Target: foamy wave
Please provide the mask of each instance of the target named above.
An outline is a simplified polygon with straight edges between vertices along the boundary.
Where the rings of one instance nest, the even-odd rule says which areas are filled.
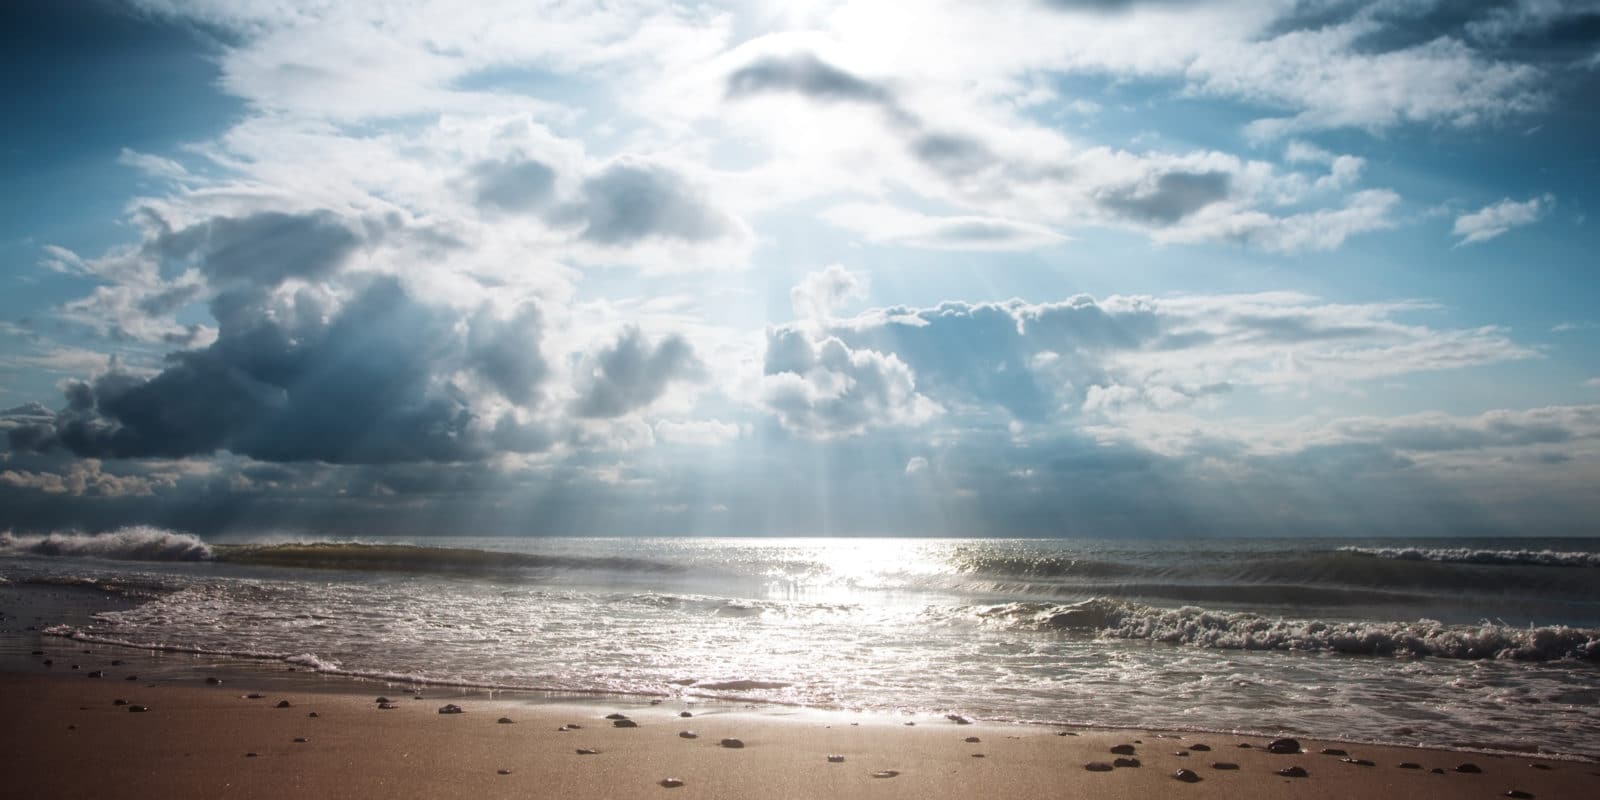
[[[201,561],[213,558],[211,548],[195,535],[148,526],[129,526],[107,533],[92,535],[73,533],[54,533],[43,536],[17,536],[7,532],[0,532],[0,551],[10,551],[35,555],[147,561]]]
[[[1364,655],[1421,656],[1456,659],[1503,659],[1542,661],[1563,659],[1600,660],[1600,631],[1560,626],[1520,628],[1489,623],[1473,626],[1448,625],[1430,620],[1411,622],[1335,622],[1273,618],[1245,612],[1223,612],[1194,607],[1164,609],[1124,601],[1096,598],[1073,604],[1015,603],[978,609],[978,617],[1003,624],[1044,629],[1091,631],[1105,637],[1149,640],[1199,647],[1248,650],[1319,651]]]
[[[1523,549],[1507,550],[1489,550],[1465,548],[1426,548],[1410,547],[1378,548],[1349,546],[1340,548],[1340,552],[1385,559],[1455,563],[1587,567],[1600,567],[1600,553],[1578,551],[1532,550]]]
[[[434,547],[403,544],[372,544],[348,542],[294,542],[266,545],[220,545],[215,553],[216,560],[259,566],[401,572],[494,573],[512,569],[579,570],[655,573],[682,572],[684,567],[663,562],[615,556],[595,557],[543,555],[463,548]]]

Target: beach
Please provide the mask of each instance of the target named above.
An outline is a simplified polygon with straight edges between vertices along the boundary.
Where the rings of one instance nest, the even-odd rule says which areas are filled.
[[[1168,797],[1214,798],[1495,797],[1516,790],[1538,798],[1587,797],[1600,790],[1600,766],[1585,762],[1301,740],[1302,754],[1269,754],[1266,739],[1239,736],[958,723],[942,718],[714,708],[633,698],[608,698],[582,704],[424,694],[420,699],[399,687],[350,680],[344,690],[286,691],[281,684],[238,679],[207,685],[202,678],[156,685],[125,679],[120,670],[87,658],[75,675],[0,673],[0,758],[12,797],[272,798],[289,796],[399,798],[475,797],[629,798],[647,796],[719,798]],[[1131,744],[1139,766],[1090,772],[1088,762],[1114,763],[1113,746]],[[616,728],[609,714],[625,714],[637,727]],[[1277,771],[1298,765],[1306,777],[1282,777]],[[1189,784],[1173,774],[1190,769],[1199,780]],[[85,678],[90,666],[106,671],[100,679]],[[396,708],[379,709],[379,696],[389,697]],[[1320,754],[1325,747],[1346,750],[1346,756]],[[438,713],[449,702],[462,713]],[[1470,762],[1482,772],[1457,772]],[[744,747],[721,745],[736,737]]]

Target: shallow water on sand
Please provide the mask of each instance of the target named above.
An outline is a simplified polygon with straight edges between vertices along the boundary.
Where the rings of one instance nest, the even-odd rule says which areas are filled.
[[[1600,541],[1027,540],[467,539],[384,540],[380,543],[203,541],[144,528],[108,537],[0,538],[0,577],[17,585],[90,585],[148,602],[53,627],[51,634],[80,640],[279,661],[304,670],[436,683],[717,698],[855,709],[961,713],[986,719],[1316,735],[1401,743],[1600,754]]]

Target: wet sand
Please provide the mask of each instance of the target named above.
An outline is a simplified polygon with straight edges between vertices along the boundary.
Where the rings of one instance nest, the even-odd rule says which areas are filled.
[[[981,797],[1406,798],[1500,797],[1512,789],[1539,798],[1592,797],[1600,793],[1600,765],[1573,761],[1300,740],[1305,752],[1289,756],[1267,753],[1266,740],[1219,734],[1164,734],[1148,731],[1072,731],[1073,736],[1042,726],[960,724],[938,717],[903,718],[828,712],[773,713],[664,702],[539,703],[444,693],[421,699],[381,684],[348,682],[349,692],[292,691],[277,683],[232,679],[209,686],[202,677],[156,684],[125,680],[124,669],[86,663],[78,673],[0,673],[0,760],[11,797],[372,797],[749,798],[762,797],[899,798]],[[1089,772],[1087,762],[1113,762],[1119,744],[1131,744],[1140,766]],[[1332,746],[1375,764],[1368,767],[1318,752]],[[616,728],[607,713],[626,714],[638,727]],[[1304,767],[1307,777],[1281,777],[1278,769]],[[1173,772],[1192,769],[1199,782],[1182,782]],[[463,714],[439,714],[446,702],[458,704]],[[1454,769],[1468,761],[1482,770],[1471,775]],[[745,744],[735,750],[719,743],[732,736]],[[1216,769],[1216,762],[1237,763],[1237,770]],[[661,786],[669,778],[683,782],[679,788]],[[380,694],[395,708],[379,709]]]

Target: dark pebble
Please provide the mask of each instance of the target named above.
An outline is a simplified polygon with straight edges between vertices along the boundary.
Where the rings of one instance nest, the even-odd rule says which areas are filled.
[[[1294,778],[1301,778],[1308,777],[1308,772],[1303,768],[1299,766],[1291,766],[1277,771],[1277,775]]]
[[[113,699],[113,706],[123,706],[130,705],[128,701],[124,699]]]
[[[46,666],[53,666],[53,659],[45,659],[42,663]]]
[[[1466,762],[1456,766],[1454,769],[1455,772],[1467,774],[1478,774],[1482,772],[1481,768],[1470,762]]]
[[[1230,762],[1216,762],[1211,765],[1213,769],[1222,770],[1237,770],[1240,768],[1238,764]]]
[[[286,700],[281,700],[276,704],[275,708],[282,709],[291,707],[291,703]]]
[[[506,717],[502,717],[497,720],[497,724],[515,724],[515,721],[510,718]]]
[[[691,712],[687,711],[682,711],[677,715],[681,718],[690,718],[693,716]]]
[[[1348,756],[1347,750],[1335,748],[1323,748],[1320,752],[1321,755],[1332,756]]]
[[[1110,764],[1103,762],[1090,762],[1085,765],[1085,769],[1088,771],[1097,772],[1105,772],[1112,771],[1114,768]]]
[[[970,754],[972,758],[986,758],[985,754],[979,753]]]
[[[87,677],[92,678],[101,678],[104,676],[103,671],[99,670],[95,670],[87,673]]]
[[[379,696],[374,702],[381,704],[393,702],[390,699],[384,696]]]
[[[1267,747],[1268,751],[1275,754],[1296,754],[1301,752],[1301,746],[1299,742],[1292,738],[1280,738],[1272,741]]]
[[[67,727],[68,730],[76,730],[77,726],[74,724],[69,724]]]
[[[1421,769],[1421,765],[1414,762],[1403,762],[1398,765],[1398,768],[1415,770],[1417,769]]]
[[[1208,752],[1212,750],[1207,744],[1198,744],[1198,743],[1190,746],[1190,750],[1198,752]]]
[[[251,693],[247,695],[246,694],[245,699],[263,699],[264,695],[257,693]]]
[[[455,704],[447,704],[438,709],[438,714],[459,714],[464,713],[464,710],[459,706]]]
[[[34,650],[36,651],[32,651],[31,655],[37,656],[41,656],[44,654],[43,651],[39,650]]]
[[[1429,771],[1433,774],[1445,774],[1445,770],[1442,768],[1434,768]]]
[[[293,739],[293,743],[308,743],[308,738],[304,737],[297,737]]]
[[[605,719],[610,720],[625,720],[629,718],[627,716],[619,713],[611,713],[613,714],[606,715]]]
[[[1342,758],[1340,762],[1360,766],[1365,766],[1369,767],[1376,766],[1375,762],[1367,759],[1355,758]]]
[[[138,675],[130,675],[125,678],[126,681],[135,681],[139,680]]]
[[[512,770],[503,768],[497,770],[497,774],[502,775],[508,775],[512,774]]]
[[[1548,770],[1552,769],[1550,765],[1546,764],[1537,763],[1528,764],[1530,768],[1540,770]]]
[[[1536,795],[1525,791],[1512,789],[1506,791],[1504,794],[1505,797],[1516,798],[1532,798]]]
[[[666,778],[659,781],[659,785],[665,788],[678,788],[684,786],[684,781],[676,778]]]
[[[740,739],[734,738],[724,738],[718,743],[723,747],[737,749],[742,748],[746,745]]]
[[[843,763],[845,760],[845,756],[838,754],[831,754],[827,756],[827,761],[830,763]]]
[[[219,685],[223,683],[223,682],[220,678],[212,677],[205,678],[205,683],[209,685]]]
[[[1109,752],[1116,755],[1134,755],[1136,751],[1134,746],[1130,744],[1120,744],[1110,748]]]
[[[617,728],[634,728],[639,727],[637,723],[628,719],[619,719],[613,721],[613,726]]]
[[[142,713],[150,710],[145,706],[139,705],[130,705],[128,708],[131,713]]]
[[[1172,754],[1177,757],[1188,757],[1190,752],[1185,751],[1176,751]]]
[[[1141,766],[1141,762],[1136,758],[1125,757],[1115,759],[1112,763],[1114,767],[1127,768],[1137,768]]]
[[[111,662],[111,666],[121,666],[125,663],[120,660],[114,660]]]
[[[895,770],[883,770],[872,773],[872,777],[883,779],[897,777],[900,773]]]
[[[1188,783],[1194,783],[1202,780],[1200,776],[1191,770],[1187,769],[1180,769],[1173,773],[1173,777],[1180,781]]]
[[[689,739],[694,739],[698,738],[698,733],[691,731],[682,731],[678,733],[678,738]]]
[[[1064,731],[1058,731],[1056,735],[1065,737],[1066,736],[1078,736],[1078,734],[1074,732]]]
[[[971,724],[972,721],[960,715],[954,714],[949,714],[945,717],[959,725],[966,725]]]
[[[599,754],[599,751],[591,749],[583,748],[579,748],[575,750],[577,755],[594,755]]]
[[[1241,742],[1236,744],[1236,747],[1243,749],[1249,749],[1254,746],[1247,742]]]
[[[399,708],[398,704],[390,703],[380,703],[377,707],[381,710],[391,710]]]
[[[258,757],[258,754],[254,752],[247,752],[244,757],[250,758],[254,758]]]
[[[908,721],[903,724],[906,726],[915,726],[916,723],[913,721]]]
[[[307,718],[318,718],[319,716],[318,712],[312,711],[307,714]]]
[[[969,736],[964,739],[964,742],[969,743],[978,743],[981,741],[979,737],[973,736]]]

